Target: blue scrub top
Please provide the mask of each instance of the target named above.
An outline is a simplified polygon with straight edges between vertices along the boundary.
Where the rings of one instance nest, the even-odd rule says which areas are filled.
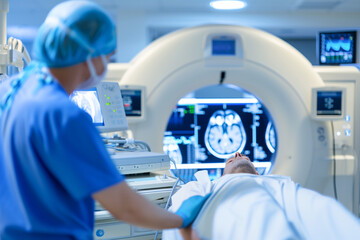
[[[124,176],[120,174],[114,165],[97,130],[93,125],[90,116],[70,101],[66,92],[56,80],[50,81],[39,88],[39,78],[43,80],[46,73],[39,74],[39,68],[35,67],[17,92],[10,107],[3,112],[0,118],[1,129],[0,142],[1,146],[0,153],[0,239],[34,239],[38,240],[47,239],[93,239],[94,211],[94,201],[91,196],[94,193],[124,180]]]

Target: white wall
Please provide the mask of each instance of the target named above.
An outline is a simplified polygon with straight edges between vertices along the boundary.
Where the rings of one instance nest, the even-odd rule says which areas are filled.
[[[269,32],[286,40],[289,39],[289,43],[294,45],[300,51],[314,64],[316,63],[315,54],[316,54],[315,43],[316,33],[321,30],[327,30],[360,29],[360,14],[354,13],[338,13],[334,14],[323,12],[310,11],[304,12],[275,13],[251,14],[220,14],[215,12],[211,14],[199,13],[189,13],[185,14],[179,13],[147,13],[138,11],[128,12],[119,11],[116,15],[116,19],[119,42],[117,52],[117,62],[128,62],[139,52],[149,44],[151,40],[149,35],[150,29],[175,29],[213,23],[222,24],[235,24],[258,28]]]
[[[314,47],[316,34],[319,30],[360,29],[360,14],[357,12],[340,12],[309,10],[295,10],[286,12],[274,11],[261,13],[257,12],[233,12],[219,13],[214,11],[210,13],[200,12],[182,12],[178,11],[158,12],[155,10],[145,12],[136,10],[128,11],[122,11],[115,7],[108,10],[111,15],[117,24],[118,36],[118,46],[116,58],[116,62],[128,62],[151,42],[150,29],[165,29],[169,31],[180,28],[213,23],[242,25],[262,29],[282,38],[291,39],[289,42],[299,49],[312,63],[316,63],[315,59],[315,51]],[[32,39],[35,35],[36,31],[45,18],[49,10],[61,0],[45,1],[41,3],[41,11],[37,11],[37,9],[32,1],[25,1],[20,4],[20,0],[14,1],[10,0],[10,8],[7,21],[10,35],[18,38],[24,41],[27,48],[31,51]],[[40,2],[40,0],[34,2]]]

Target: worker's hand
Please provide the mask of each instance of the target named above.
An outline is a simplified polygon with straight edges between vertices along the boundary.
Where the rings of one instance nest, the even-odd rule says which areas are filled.
[[[187,199],[183,202],[179,208],[175,213],[176,214],[180,216],[183,220],[182,228],[189,226],[195,219],[200,211],[203,205],[210,195],[210,192],[208,195],[202,196],[199,195],[193,196]]]

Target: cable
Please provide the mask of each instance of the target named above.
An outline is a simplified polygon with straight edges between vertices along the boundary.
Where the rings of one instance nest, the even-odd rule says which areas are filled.
[[[171,199],[171,198],[174,193],[174,191],[176,187],[180,180],[178,177],[177,180],[173,186],[168,199],[167,201],[164,209],[168,209]],[[156,231],[154,239],[155,240],[157,239],[158,233],[160,231]]]
[[[19,68],[19,71],[23,71],[22,70],[24,63],[27,65],[30,63],[31,59],[29,54],[25,46],[21,40],[10,37],[8,40],[8,42],[9,50],[13,50],[17,51],[17,52],[22,55],[17,56],[20,58],[16,60],[15,66]],[[17,66],[19,65],[20,63],[22,67]],[[23,58],[24,62],[22,60]],[[18,62],[21,61],[21,63]]]
[[[178,179],[177,180],[173,186],[171,191],[169,197],[165,206],[165,209],[168,209],[171,199],[171,198],[174,193],[174,191],[179,182],[180,181],[184,183],[185,183],[181,178],[177,168],[176,163],[173,159],[169,158],[170,160],[174,165],[175,169],[177,173],[177,177],[176,175],[174,176]],[[156,231],[154,238],[154,240],[156,240],[158,235],[158,232],[160,231]]]
[[[360,187],[359,189],[360,183],[360,176],[359,160],[357,151],[353,148],[352,147],[352,151],[351,151],[354,156],[354,179],[353,195],[352,199],[354,199],[353,208],[355,213],[355,211],[357,211],[356,213],[359,218],[360,216]]]
[[[105,144],[110,143],[125,144],[128,142],[124,139],[104,139],[104,142],[107,143]]]
[[[122,146],[126,145],[126,144],[130,145],[132,144],[136,145],[145,150],[151,152],[151,148],[150,147],[146,142],[132,139],[130,138],[115,138],[105,139],[107,138],[103,139],[103,140],[105,144],[113,143],[114,144],[118,144]],[[126,148],[127,151],[136,151],[136,148],[128,148],[130,147]],[[125,148],[122,149],[118,148],[116,149],[119,151],[123,151]]]
[[[224,81],[226,76],[226,72],[225,71],[221,71],[220,75],[220,79],[219,83],[220,85],[223,84]]]
[[[31,63],[31,58],[25,46],[23,46],[22,51],[24,59],[26,64],[29,65],[30,61]]]
[[[336,180],[336,159],[335,142],[335,134],[333,121],[331,121],[332,132],[333,136],[333,152],[332,150],[333,158],[333,182],[334,196],[337,201],[338,199],[337,193]]]
[[[146,149],[150,152],[151,152],[151,148],[150,147],[147,143],[143,141],[135,140],[134,143],[137,144],[145,146]]]
[[[185,184],[185,182],[181,177],[179,171],[179,169],[178,169],[175,161],[171,158],[170,159],[170,160],[174,165],[176,173],[175,176],[176,178],[180,179],[181,182]]]

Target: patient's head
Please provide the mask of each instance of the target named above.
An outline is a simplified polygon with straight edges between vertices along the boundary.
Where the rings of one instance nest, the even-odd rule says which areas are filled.
[[[247,156],[239,153],[236,153],[234,157],[229,158],[226,162],[226,164],[224,170],[223,175],[227,174],[240,173],[246,173],[259,175],[255,168],[253,164]]]

